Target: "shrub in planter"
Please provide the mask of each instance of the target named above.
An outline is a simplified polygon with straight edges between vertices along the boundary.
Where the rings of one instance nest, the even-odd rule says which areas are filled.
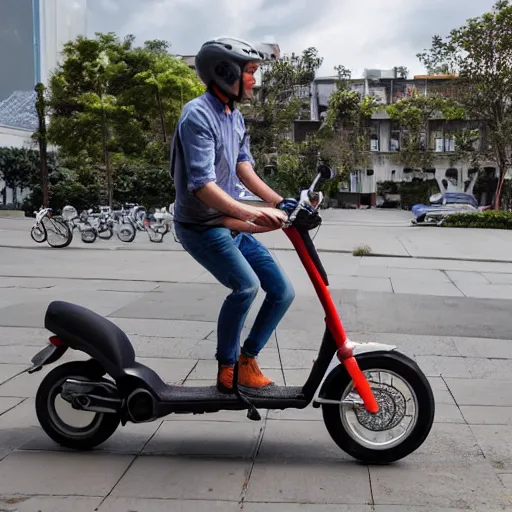
[[[512,212],[506,211],[487,211],[485,212],[475,213],[471,214],[467,213],[455,214],[448,216],[442,226],[445,227],[471,228],[492,229],[512,229]]]

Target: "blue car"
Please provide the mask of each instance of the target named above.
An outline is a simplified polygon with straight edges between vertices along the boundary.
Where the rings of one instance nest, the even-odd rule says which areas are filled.
[[[421,224],[431,224],[440,225],[446,216],[458,213],[476,213],[480,211],[477,199],[471,194],[460,192],[446,192],[433,195],[430,199],[430,205],[421,204],[417,204],[412,207],[412,211],[414,218],[412,222],[414,225]]]

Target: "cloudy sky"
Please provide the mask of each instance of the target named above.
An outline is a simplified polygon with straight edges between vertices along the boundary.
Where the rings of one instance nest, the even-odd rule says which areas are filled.
[[[414,55],[429,46],[433,34],[447,35],[451,29],[461,26],[468,19],[490,10],[496,0],[393,0],[389,2],[378,0],[88,0],[88,30],[90,37],[96,32],[115,31],[121,35],[134,34],[139,45],[148,39],[164,39],[171,42],[173,54],[195,54],[206,39],[220,35],[231,35],[256,42],[277,42],[285,54],[298,53],[310,46],[315,46],[324,60],[320,75],[332,75],[334,65],[341,64],[352,69],[354,78],[360,76],[364,68],[390,69],[395,66],[405,65],[414,73],[423,73],[423,68]]]

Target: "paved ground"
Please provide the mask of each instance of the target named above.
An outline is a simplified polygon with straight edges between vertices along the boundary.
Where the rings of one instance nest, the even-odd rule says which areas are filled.
[[[392,210],[340,210],[331,209],[322,211],[324,222],[314,241],[318,249],[324,251],[352,253],[353,249],[362,244],[368,244],[374,254],[396,257],[415,258],[440,258],[461,260],[480,260],[512,262],[512,232],[500,230],[476,230],[411,226],[412,212]],[[0,218],[0,246],[4,245],[34,248],[38,246],[27,235],[34,220],[26,218],[13,220]],[[179,250],[171,236],[166,237],[165,244],[149,244],[146,236],[138,235],[133,244],[123,244],[116,239],[87,246],[81,243],[79,234],[75,231],[75,240],[71,246],[85,248],[114,248],[126,250],[148,249],[161,250]],[[293,249],[287,238],[278,233],[264,235],[267,244],[275,249],[284,250]],[[453,243],[455,235],[457,243]]]
[[[430,437],[417,452],[400,462],[388,467],[362,466],[341,452],[327,434],[318,410],[271,412],[260,422],[250,422],[243,413],[221,413],[205,417],[171,417],[150,424],[125,426],[93,453],[75,453],[60,449],[40,431],[33,407],[37,386],[46,373],[19,375],[49,335],[42,327],[47,303],[56,298],[77,302],[108,317],[128,333],[142,362],[157,370],[167,381],[187,385],[214,381],[215,319],[225,292],[170,240],[159,246],[139,238],[130,251],[104,250],[119,245],[112,241],[88,247],[76,241],[69,250],[0,248],[0,505],[0,511],[40,512],[145,512],[182,511],[319,512],[492,511],[512,508],[512,326],[510,319],[512,292],[512,264],[507,263],[405,258],[358,258],[342,253],[321,253],[331,278],[331,290],[353,339],[395,343],[416,359],[432,383],[437,403],[436,421]],[[300,386],[309,370],[322,334],[322,312],[297,258],[287,250],[274,251],[296,284],[297,299],[261,357],[261,364],[277,383]],[[347,212],[352,218],[330,218],[339,240],[351,228],[353,233],[368,229],[371,236],[360,241],[372,245],[374,233],[390,237],[397,226],[371,212]],[[20,245],[28,236],[25,220],[0,221],[0,245]],[[447,237],[442,256],[451,259],[461,247],[460,230],[445,230],[453,236]],[[443,230],[411,228],[415,237],[431,237]],[[282,233],[267,238],[274,247],[287,243]],[[498,250],[501,259],[511,258],[506,244]]]

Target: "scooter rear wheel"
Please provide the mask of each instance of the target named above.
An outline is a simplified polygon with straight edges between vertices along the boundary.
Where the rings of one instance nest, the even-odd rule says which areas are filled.
[[[119,414],[112,413],[99,413],[76,410],[60,396],[63,383],[68,379],[73,378],[78,380],[101,381],[109,382],[102,378],[104,373],[94,361],[75,361],[60,365],[51,371],[42,381],[37,391],[35,403],[37,416],[42,428],[49,437],[58,444],[65,447],[78,450],[89,450],[105,442],[116,430],[120,422]],[[72,417],[75,424],[70,423],[68,418]],[[82,426],[75,423],[86,423]],[[66,419],[61,416],[66,415]]]
[[[414,361],[406,356],[397,352],[380,352],[363,354],[356,357],[360,369],[365,373],[380,408],[378,414],[370,414],[363,405],[329,404],[322,404],[323,418],[328,431],[332,438],[341,449],[361,462],[375,464],[390,463],[405,457],[417,449],[425,441],[433,425],[435,410],[435,402],[431,387],[426,377]],[[343,400],[360,399],[349,375],[343,365],[339,365],[328,375],[322,395],[333,400]],[[389,376],[382,379],[382,374]]]

